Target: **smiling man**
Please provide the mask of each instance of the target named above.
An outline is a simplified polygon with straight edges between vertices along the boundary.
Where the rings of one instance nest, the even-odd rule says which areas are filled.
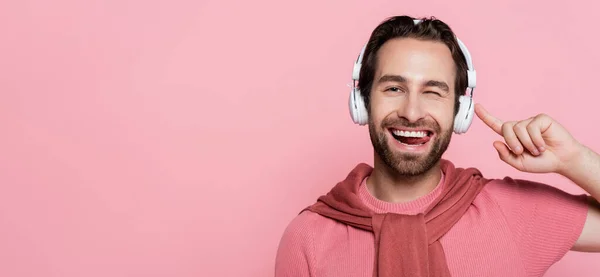
[[[356,123],[368,125],[374,152],[374,165],[358,164],[326,194],[304,210],[289,224],[282,237],[276,259],[275,276],[540,276],[570,250],[600,252],[600,209],[597,201],[600,197],[600,156],[576,140],[557,122],[547,115],[537,115],[520,121],[503,122],[491,115],[481,105],[473,106],[471,95],[464,94],[475,86],[475,76],[467,49],[444,22],[432,18],[416,20],[406,15],[388,18],[374,30],[357,63],[353,76],[358,82],[350,97],[351,115]],[[502,139],[493,143],[501,160],[522,171],[540,173],[558,173],[573,181],[591,195],[572,195],[546,184],[507,177],[499,179],[486,178],[475,168],[457,168],[449,161],[441,158],[450,143],[453,133],[465,133],[475,114]]]

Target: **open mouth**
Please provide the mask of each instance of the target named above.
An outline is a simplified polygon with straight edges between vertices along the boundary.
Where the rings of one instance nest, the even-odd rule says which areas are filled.
[[[390,132],[395,139],[402,144],[409,146],[418,146],[426,144],[431,138],[433,134],[431,131],[425,130],[400,130],[391,128],[393,129],[389,129]]]

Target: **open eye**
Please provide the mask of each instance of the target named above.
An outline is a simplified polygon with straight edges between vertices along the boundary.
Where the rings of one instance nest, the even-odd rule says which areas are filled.
[[[386,91],[397,92],[401,92],[401,89],[397,87],[390,87],[385,90]]]

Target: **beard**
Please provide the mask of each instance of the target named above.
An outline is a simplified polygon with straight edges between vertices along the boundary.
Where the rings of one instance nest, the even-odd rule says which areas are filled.
[[[423,119],[411,124],[408,120],[401,118],[387,118],[382,121],[380,128],[376,127],[369,116],[369,131],[372,144],[376,153],[382,162],[392,169],[400,176],[412,177],[421,175],[427,172],[436,165],[448,147],[450,142],[453,130],[452,129],[442,132],[441,127],[433,120],[428,121]],[[389,136],[387,133],[389,127],[398,127],[400,126],[411,128],[417,128],[424,127],[432,130],[435,135],[433,139],[427,142],[431,144],[429,153],[423,154],[400,153],[391,151],[388,141]]]

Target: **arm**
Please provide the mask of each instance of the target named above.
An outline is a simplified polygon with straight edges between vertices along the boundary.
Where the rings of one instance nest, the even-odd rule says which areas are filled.
[[[275,259],[275,277],[306,277],[315,276],[313,267],[315,263],[314,253],[313,232],[315,217],[310,214],[305,212],[294,218],[290,224],[286,228],[280,240]]]
[[[600,156],[580,143],[559,123],[547,115],[541,114],[524,120],[503,122],[490,114],[480,104],[476,104],[475,111],[480,119],[495,132],[503,137],[505,142],[495,141],[494,146],[498,152],[500,159],[508,164],[521,171],[533,173],[559,173],[572,181],[590,194],[587,218],[579,238],[571,250],[591,252],[600,252],[600,205],[597,200],[600,199]]]
[[[580,148],[579,153],[571,164],[560,171],[560,174],[572,181],[590,194],[588,216],[582,232],[579,238],[571,250],[586,252],[600,252],[600,203],[596,200],[600,198],[600,155],[588,148],[582,145]]]
[[[568,163],[561,169],[557,172],[572,181],[591,195],[594,199],[600,199],[600,155],[599,155],[587,147],[580,145],[576,155],[574,156],[573,161]]]

